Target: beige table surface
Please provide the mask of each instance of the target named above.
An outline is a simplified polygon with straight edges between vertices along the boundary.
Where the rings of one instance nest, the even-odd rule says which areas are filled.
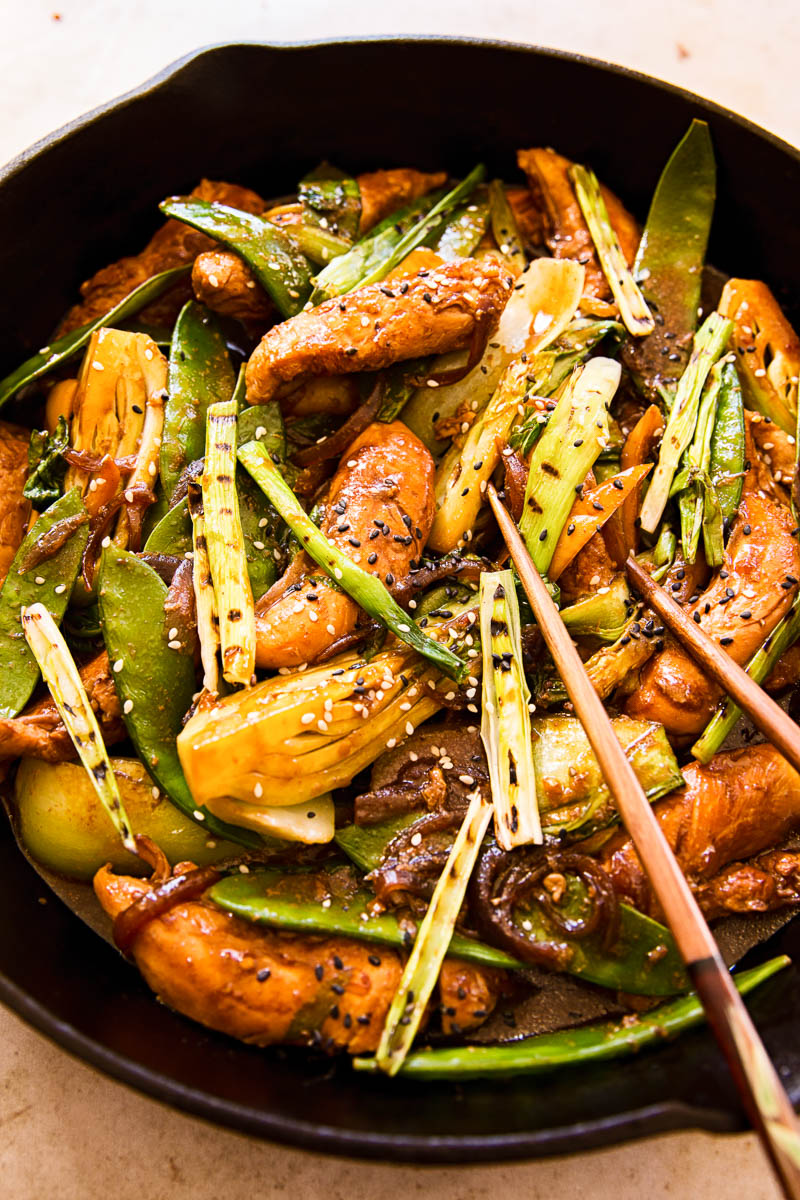
[[[577,0],[405,0],[396,6],[377,0],[138,0],[126,5],[99,0],[2,0],[0,163],[58,125],[132,87],[174,59],[203,44],[227,40],[299,40],[341,35],[422,32],[502,38],[570,49],[635,67],[710,96],[800,145],[800,31],[797,0]],[[509,1200],[591,1195],[592,1200],[656,1200],[664,1196],[706,1200],[736,1193],[750,1200],[770,1200],[777,1195],[753,1137],[716,1138],[701,1134],[677,1134],[579,1156],[520,1165],[423,1169],[335,1160],[253,1141],[176,1113],[105,1078],[65,1054],[4,1010],[0,1010],[0,1183],[4,1200],[141,1200],[201,1200],[270,1197],[347,1200],[395,1194],[457,1200],[500,1195]]]

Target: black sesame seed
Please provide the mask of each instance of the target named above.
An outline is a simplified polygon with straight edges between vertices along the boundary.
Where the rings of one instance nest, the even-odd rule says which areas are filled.
[[[259,982],[263,982],[269,979],[271,975],[271,970],[268,968],[262,968],[257,972],[256,977]]]
[[[701,620],[701,618],[699,612],[695,612],[693,615],[693,619],[695,623],[700,624]]]
[[[732,644],[734,639],[730,636],[725,636],[719,639],[722,646],[726,646]]]
[[[321,964],[317,964],[314,969],[314,973],[317,980],[320,981],[322,980],[324,972],[324,968]]]
[[[372,954],[368,956],[368,960],[370,964],[376,967],[381,966],[382,961],[380,957],[376,954]]]

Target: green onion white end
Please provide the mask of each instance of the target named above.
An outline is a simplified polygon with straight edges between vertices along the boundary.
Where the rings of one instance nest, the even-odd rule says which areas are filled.
[[[62,719],[101,802],[118,832],[125,848],[136,855],[137,848],[97,721],[79,675],[78,669],[58,628],[45,607],[37,603],[21,610],[20,617],[27,642],[38,664]]]

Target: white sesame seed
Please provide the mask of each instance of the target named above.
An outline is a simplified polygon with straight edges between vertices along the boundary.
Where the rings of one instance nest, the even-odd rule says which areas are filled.
[[[123,705],[123,713],[126,715],[132,711],[133,707],[133,701],[130,699],[126,699]]]
[[[321,901],[321,907],[326,909],[330,908],[332,902],[330,897],[327,897]]]
[[[174,651],[180,650],[182,648],[182,644],[178,639],[173,639],[168,642],[168,648]]]
[[[257,781],[254,785],[253,789],[253,793],[256,798],[260,798],[263,794],[263,786],[261,782]]]
[[[36,576],[34,579],[35,584],[42,586],[45,582],[45,578],[41,576]]]
[[[178,628],[173,626],[169,629],[168,634],[168,640],[172,640],[176,638],[178,634]]]
[[[327,722],[323,719],[319,719],[317,723],[318,729],[322,732],[327,732],[329,727]]]
[[[158,787],[153,786],[151,789],[151,794],[154,799],[159,800],[160,792]]]
[[[151,476],[155,476],[157,469],[155,462],[151,461],[148,465],[148,474]]]
[[[262,426],[257,426],[255,433],[255,438],[260,439],[264,437],[267,432],[266,427]]]
[[[101,546],[104,548],[108,548],[111,544],[111,540],[109,536],[107,536],[102,539]]]
[[[63,594],[66,590],[66,585],[62,583],[55,586],[54,592],[59,595]]]
[[[255,549],[262,551],[265,549],[265,543],[261,541],[257,540],[253,542],[253,544]]]
[[[405,725],[405,731],[407,735],[411,736],[414,732],[415,727],[411,721],[407,721]]]
[[[199,821],[205,820],[205,814],[200,811],[199,809],[195,809],[193,813],[194,818]]]
[[[309,712],[311,713],[306,713],[301,716],[301,724],[306,725],[310,724],[316,719],[314,712]]]
[[[318,615],[313,609],[309,609],[308,614],[309,620],[313,623],[315,623],[319,620]]]
[[[100,371],[104,370],[103,364],[95,360],[92,364],[93,369]]]
[[[259,528],[264,528],[267,526],[268,522],[267,518],[264,517],[259,520],[258,525]]]
[[[241,874],[249,874],[249,868],[245,863],[240,864],[238,869]]]
[[[336,627],[331,623],[326,624],[326,630],[330,635],[335,636],[336,632]]]
[[[459,776],[459,781],[468,786],[473,786],[475,782],[474,778],[472,776],[464,774]]]
[[[397,626],[399,632],[405,633],[410,632],[410,626],[404,623],[402,623]]]
[[[338,567],[334,567],[334,575],[337,580],[341,580],[343,576],[342,570]]]
[[[396,746],[397,742],[395,738],[389,738],[386,743],[387,748],[393,748]]]
[[[399,706],[401,711],[410,711],[412,707],[411,703],[407,701],[403,701]]]
[[[418,832],[413,834],[410,840],[412,846],[419,846],[422,841],[422,833]]]

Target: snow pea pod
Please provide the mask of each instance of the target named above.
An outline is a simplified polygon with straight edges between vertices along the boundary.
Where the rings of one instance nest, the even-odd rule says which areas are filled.
[[[0,594],[0,718],[12,718],[18,715],[28,701],[40,677],[39,667],[25,639],[20,622],[20,608],[39,603],[44,604],[57,624],[61,622],[77,577],[88,536],[88,519],[79,490],[75,488],[68,492],[43,513],[24,539],[12,563]],[[49,558],[38,559],[54,545],[58,546]]]
[[[21,388],[48,373],[68,359],[85,345],[96,330],[104,326],[113,326],[141,309],[159,296],[171,285],[188,273],[190,267],[179,267],[162,272],[150,278],[133,290],[119,303],[94,321],[70,332],[57,339],[20,365],[16,370],[0,381],[0,408]]]
[[[581,1065],[630,1055],[646,1047],[656,1045],[700,1025],[704,1019],[704,1010],[697,996],[693,993],[662,1005],[635,1020],[612,1021],[531,1037],[500,1045],[472,1045],[441,1049],[423,1049],[409,1054],[399,1072],[401,1076],[425,1079],[465,1079],[496,1075],[502,1076],[539,1074],[564,1066]],[[734,976],[734,982],[742,995],[746,995],[790,964],[788,956],[782,955]],[[366,1057],[354,1059],[355,1070],[374,1072],[378,1070],[375,1059]]]
[[[170,628],[173,619],[163,612],[168,590],[156,573],[133,554],[112,547],[103,552],[99,577],[98,598],[103,634],[128,733],[140,758],[153,779],[184,814],[201,823],[208,832],[256,849],[263,844],[258,836],[218,820],[207,810],[195,804],[186,783],[176,749],[176,740],[196,687],[192,647],[180,638],[182,630]]]
[[[144,546],[144,552],[151,554],[184,555],[192,550],[192,538],[191,523],[185,499],[169,510],[153,528]]]
[[[729,522],[737,511],[742,492],[745,458],[745,427],[743,411],[743,395],[736,367],[732,362],[723,362],[720,371],[720,387],[715,424],[711,439],[710,475],[719,503],[723,522]]]
[[[394,913],[388,912],[375,916],[368,914],[375,897],[366,889],[347,894],[346,899],[326,894],[322,907],[315,876],[267,870],[245,875],[230,875],[213,885],[206,896],[226,911],[249,921],[295,932],[323,935],[336,934],[403,949],[414,942],[408,928],[403,928]],[[450,943],[450,953],[459,958],[485,966],[518,969],[526,965],[504,952],[470,938],[455,933]]]
[[[667,162],[656,188],[633,267],[633,273],[656,321],[656,330],[645,338],[628,341],[622,352],[623,361],[648,399],[657,400],[673,394],[678,380],[688,363],[696,327],[704,261],[716,195],[716,169],[713,148],[707,123],[695,119]]]
[[[177,483],[184,469],[204,454],[206,413],[210,403],[229,399],[235,386],[235,377],[225,341],[216,318],[209,310],[195,301],[188,301],[179,315],[173,332],[169,356],[168,399],[166,404],[160,456],[160,478],[167,500],[171,500]]]
[[[222,204],[184,197],[173,197],[163,202],[159,208],[166,216],[174,218],[211,237],[243,259],[275,304],[283,318],[291,317],[302,309],[311,292],[311,275],[307,261],[287,235],[269,220]]]

